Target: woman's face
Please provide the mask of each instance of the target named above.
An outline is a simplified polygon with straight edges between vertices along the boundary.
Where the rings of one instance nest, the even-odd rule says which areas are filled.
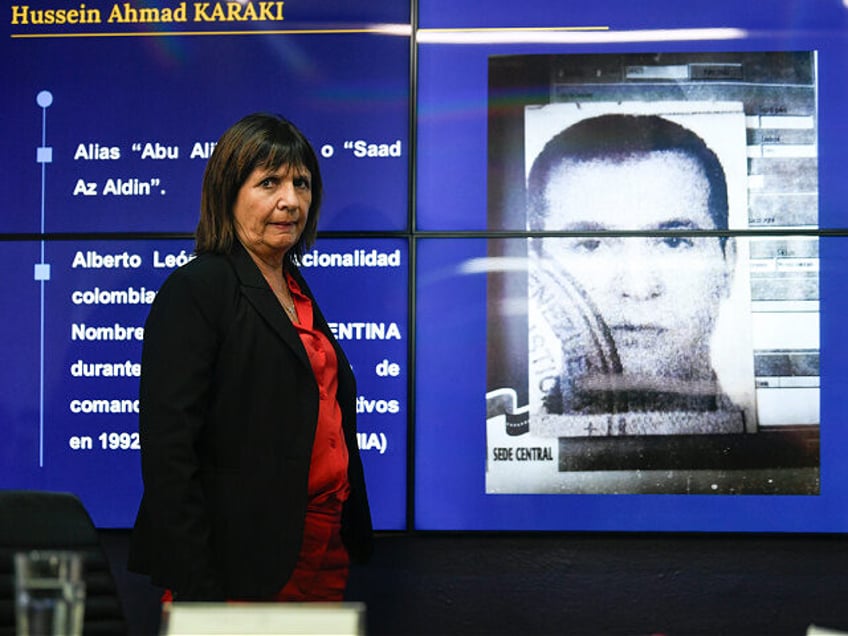
[[[291,247],[297,243],[305,227],[312,199],[311,174],[305,167],[284,165],[274,170],[259,166],[250,174],[239,190],[233,210],[236,233],[240,241],[254,257],[266,262],[278,264]]]

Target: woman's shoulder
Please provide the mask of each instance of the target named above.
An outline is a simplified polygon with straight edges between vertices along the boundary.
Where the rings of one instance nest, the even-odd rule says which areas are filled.
[[[184,293],[188,291],[194,294],[217,295],[236,285],[236,277],[232,267],[226,255],[214,253],[205,253],[195,256],[169,274],[159,291],[160,294],[174,292]]]
[[[189,330],[199,338],[202,333],[217,333],[228,324],[238,301],[238,283],[225,256],[210,254],[199,255],[170,273],[157,291],[145,323],[145,340],[151,334],[157,334],[153,338],[168,334],[179,340],[189,338],[185,334]],[[178,337],[173,334],[184,334]]]
[[[168,280],[173,279],[182,279],[187,281],[202,282],[210,279],[216,281],[223,277],[232,276],[233,270],[228,258],[225,254],[207,252],[197,255],[193,255],[187,262],[176,269],[168,276]]]

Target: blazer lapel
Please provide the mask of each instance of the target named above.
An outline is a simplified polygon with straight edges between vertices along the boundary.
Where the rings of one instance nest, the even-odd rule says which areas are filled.
[[[308,284],[299,271],[295,270],[292,274],[303,292],[309,296],[312,301],[313,309],[313,327],[325,334],[335,350],[340,365],[343,364],[350,368],[350,364],[343,350],[337,341],[320,309]]]
[[[237,242],[230,255],[230,259],[240,283],[242,292],[248,301],[253,305],[257,312],[270,326],[275,333],[294,351],[307,368],[312,369],[300,338],[292,324],[285,316],[283,311],[269,286],[250,256],[241,244]]]

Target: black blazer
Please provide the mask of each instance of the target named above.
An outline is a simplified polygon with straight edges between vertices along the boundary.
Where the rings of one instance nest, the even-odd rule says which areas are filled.
[[[150,575],[153,583],[173,590],[179,599],[194,600],[269,598],[284,586],[294,569],[301,543],[307,499],[307,483],[318,410],[318,389],[305,349],[262,274],[239,243],[229,255],[203,254],[172,273],[159,290],[146,322],[142,358],[139,425],[144,492],[131,540],[129,569]],[[355,381],[348,360],[334,338],[305,281],[296,270],[291,273],[313,301],[314,323],[335,346],[339,369],[338,396],[350,459],[349,472],[351,493],[343,512],[343,539],[354,562],[366,560],[371,551],[371,519],[356,436]]]

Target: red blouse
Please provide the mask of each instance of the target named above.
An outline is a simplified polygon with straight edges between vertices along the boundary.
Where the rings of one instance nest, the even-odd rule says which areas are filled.
[[[303,542],[296,566],[288,582],[277,595],[277,600],[285,602],[301,602],[314,601],[339,602],[343,600],[349,569],[350,560],[341,538],[341,517],[342,505],[349,495],[348,466],[349,456],[342,429],[342,416],[337,399],[338,361],[334,349],[326,336],[314,328],[312,302],[302,292],[293,278],[287,275],[287,282],[293,298],[299,322],[294,325],[307,352],[319,389],[319,411],[308,482],[309,501],[304,522]]]
[[[313,310],[311,301],[300,289],[293,277],[287,274],[287,281],[295,306],[299,322],[294,324],[308,355],[319,389],[319,411],[308,484],[310,507],[319,506],[334,495],[337,502],[344,502],[349,497],[348,467],[349,456],[342,429],[342,414],[337,400],[338,362],[334,348],[327,337],[313,326]]]

